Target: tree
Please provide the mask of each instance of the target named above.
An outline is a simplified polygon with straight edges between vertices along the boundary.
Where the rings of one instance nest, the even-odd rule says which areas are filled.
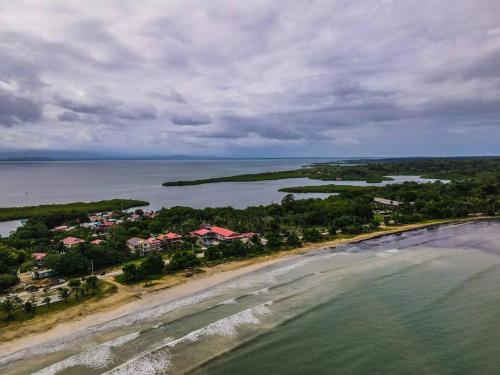
[[[60,257],[54,267],[57,274],[70,277],[79,276],[83,275],[89,271],[90,261],[85,257],[77,250],[71,250],[64,254]]]
[[[92,289],[94,295],[96,294],[98,283],[98,278],[95,276],[90,276],[85,279],[85,281],[87,286]]]
[[[295,207],[295,199],[293,194],[286,194],[283,198],[281,202],[281,205],[283,209],[287,212],[292,211]]]
[[[142,277],[142,275],[139,268],[134,264],[127,264],[122,268],[123,272],[123,276],[126,281],[131,282],[140,280]]]
[[[28,314],[36,312],[35,311],[35,305],[34,301],[29,300],[24,302],[23,307],[24,311]]]
[[[46,306],[49,306],[51,301],[51,296],[49,295],[45,295],[45,296],[42,301]]]
[[[163,272],[165,264],[164,263],[162,256],[159,254],[151,254],[142,262],[140,267],[143,274],[146,275],[153,275],[160,274]]]
[[[15,298],[10,297],[8,298],[7,298],[1,302],[0,303],[0,307],[3,311],[7,313],[7,317],[10,319],[11,318],[13,313],[18,306],[19,306],[19,301]]]
[[[4,291],[15,285],[20,281],[18,277],[16,275],[9,273],[3,273],[5,274],[0,274],[0,291]]]
[[[64,287],[60,287],[59,289],[58,287],[58,293],[60,298],[64,300],[65,303],[67,303],[67,301],[71,293],[71,292],[68,288]]]
[[[276,250],[280,248],[282,245],[282,241],[279,235],[275,234],[276,233],[272,233],[267,236],[267,247],[272,250]]]
[[[292,231],[288,233],[287,240],[287,245],[291,247],[300,247],[302,244],[296,232]]]
[[[170,262],[170,269],[175,270],[185,269],[199,265],[201,262],[199,258],[192,251],[188,250],[179,250],[174,253]]]
[[[321,240],[322,238],[322,236],[320,232],[315,228],[308,228],[310,229],[305,229],[303,233],[304,240],[308,242],[317,242]]]
[[[72,279],[68,282],[68,286],[71,288],[72,292],[76,297],[78,299],[79,294],[81,286],[81,281],[78,279]]]

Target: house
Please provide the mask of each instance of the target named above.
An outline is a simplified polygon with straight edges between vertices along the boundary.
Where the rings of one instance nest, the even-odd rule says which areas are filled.
[[[201,225],[200,229],[190,232],[191,237],[195,238],[203,244],[208,245],[218,242],[223,241],[228,241],[239,240],[244,239],[242,235],[238,233],[222,227],[207,225]]]
[[[242,238],[245,242],[251,241],[253,237],[258,236],[258,234],[253,232],[246,232],[241,234]]]
[[[136,237],[134,237],[127,240],[127,245],[130,251],[134,253],[137,252],[137,251],[142,252],[143,245],[146,240],[142,238]]]
[[[31,276],[32,280],[42,279],[52,277],[54,274],[53,270],[49,269],[45,269],[43,270],[34,270],[29,272],[30,276]]]
[[[90,243],[94,245],[99,246],[103,243],[103,240],[101,239],[94,239],[96,240],[92,240]]]
[[[160,242],[165,243],[175,243],[182,242],[182,236],[176,233],[172,232],[167,232],[169,233],[159,235],[156,237]]]
[[[388,207],[396,208],[399,206],[404,204],[404,202],[401,202],[396,200],[392,200],[376,197],[373,200],[374,204],[376,205]],[[410,205],[412,205],[416,202],[409,202]]]
[[[69,228],[68,226],[64,225],[60,226],[58,226],[53,229],[56,232],[64,232],[68,230]]]
[[[36,264],[38,268],[42,266],[46,256],[48,255],[45,253],[35,252],[37,253],[32,253],[32,258]]]
[[[147,239],[143,245],[144,250],[148,252],[151,251],[156,250],[160,250],[161,248],[161,241],[154,237],[151,237]]]
[[[84,240],[75,237],[71,237],[71,236],[63,239],[62,242],[67,248],[71,248],[79,245],[85,242]]]
[[[374,203],[378,205],[394,207],[397,207],[402,204],[402,202],[381,198],[375,197],[373,200]]]

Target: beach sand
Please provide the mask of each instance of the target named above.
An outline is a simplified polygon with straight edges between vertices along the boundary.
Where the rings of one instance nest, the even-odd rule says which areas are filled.
[[[485,217],[459,220],[444,220],[386,228],[376,232],[361,235],[346,239],[337,239],[325,242],[310,244],[297,249],[278,252],[271,255],[226,263],[207,268],[203,272],[187,278],[182,275],[171,275],[155,282],[153,287],[145,288],[142,284],[127,286],[116,283],[110,276],[106,280],[118,286],[117,292],[106,298],[77,305],[50,315],[44,315],[18,324],[14,323],[2,329],[0,333],[0,356],[6,356],[19,350],[39,344],[97,325],[125,316],[133,314],[146,308],[151,307],[191,295],[231,279],[284,260],[299,254],[326,248],[353,243],[382,236],[426,227],[440,224],[464,222],[485,219]]]

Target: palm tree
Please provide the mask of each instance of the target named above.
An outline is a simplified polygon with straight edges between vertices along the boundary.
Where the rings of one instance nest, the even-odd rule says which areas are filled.
[[[98,278],[95,276],[90,276],[86,278],[86,285],[93,290],[93,293],[95,296],[97,288],[98,284]]]
[[[51,299],[50,295],[47,294],[43,299],[42,301],[46,306],[47,304],[47,308],[50,305]]]
[[[76,296],[77,300],[79,295],[81,284],[81,283],[79,279],[73,279],[68,282],[68,285],[71,289],[73,293]]]
[[[58,293],[60,298],[64,300],[65,304],[71,293],[69,289],[65,287],[60,287],[62,288],[58,288]]]
[[[18,300],[15,298],[6,298],[4,301],[0,302],[0,307],[3,311],[7,313],[7,317],[10,319],[11,318],[14,311],[18,306]]]

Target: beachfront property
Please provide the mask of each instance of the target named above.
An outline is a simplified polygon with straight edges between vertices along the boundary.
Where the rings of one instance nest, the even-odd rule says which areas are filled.
[[[69,236],[63,239],[62,242],[66,248],[72,248],[81,244],[85,242],[85,241],[79,238]]]
[[[129,249],[131,253],[142,253],[143,251],[143,245],[145,241],[145,239],[138,237],[134,237],[127,240],[127,246]]]
[[[237,240],[241,240],[246,241],[255,236],[255,233],[248,233],[240,234],[231,230],[224,228],[216,226],[212,226],[208,224],[202,224],[200,228],[194,231],[190,232],[190,236],[196,240],[203,245],[207,246],[216,244],[220,242],[227,242]]]
[[[182,236],[176,233],[172,232],[170,232],[163,234],[159,235],[156,237],[161,243],[161,245],[179,245],[183,243]]]
[[[127,246],[132,253],[141,255],[142,256],[152,251],[160,251],[163,245],[167,244],[176,245],[182,244],[182,236],[176,233],[170,232],[156,236],[152,236],[147,239],[136,237],[130,238],[127,242]]]

